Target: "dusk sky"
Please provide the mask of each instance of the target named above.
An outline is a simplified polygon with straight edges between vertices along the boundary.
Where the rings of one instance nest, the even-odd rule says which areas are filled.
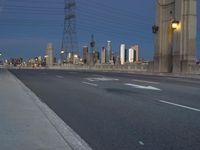
[[[89,45],[91,34],[94,33],[97,48],[100,52],[101,47],[106,46],[108,40],[112,40],[113,49],[115,52],[119,52],[119,47],[121,43],[125,43],[128,48],[135,44],[139,44],[140,48],[140,57],[147,59],[152,60],[154,51],[154,36],[152,33],[151,28],[155,21],[155,12],[156,14],[155,6],[156,0],[125,0],[121,1],[111,0],[77,0],[77,33],[79,48],[82,52],[82,46]],[[44,56],[46,47],[48,42],[52,42],[54,45],[54,52],[56,56],[59,56],[61,45],[63,28],[64,18],[64,0],[0,0],[0,50],[6,58],[17,57],[21,57],[28,58],[36,56]],[[200,37],[198,37],[197,44],[197,57],[200,58]],[[198,11],[198,22],[200,19],[200,4],[199,2],[197,7]],[[197,35],[200,35],[200,26],[198,26],[198,31]]]

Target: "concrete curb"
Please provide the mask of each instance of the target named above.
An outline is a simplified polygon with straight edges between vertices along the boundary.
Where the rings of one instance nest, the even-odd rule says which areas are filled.
[[[92,148],[72,129],[52,110],[39,98],[27,87],[14,75],[8,71],[10,74],[19,84],[30,97],[36,105],[47,118],[48,119],[50,123],[61,136],[68,145],[74,150],[92,150]]]

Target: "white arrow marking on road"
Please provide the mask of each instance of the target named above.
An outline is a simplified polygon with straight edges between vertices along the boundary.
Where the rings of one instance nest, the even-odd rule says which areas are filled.
[[[161,89],[151,86],[143,86],[129,83],[125,83],[125,85],[129,86],[140,89],[153,90],[161,91]]]
[[[159,100],[159,102],[164,103],[166,104],[175,106],[187,109],[195,111],[200,112],[200,109],[198,109],[186,106],[174,103],[161,100]]]

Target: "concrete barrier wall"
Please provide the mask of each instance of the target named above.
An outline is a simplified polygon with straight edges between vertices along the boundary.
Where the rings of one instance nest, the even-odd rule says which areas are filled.
[[[200,75],[200,64],[196,65],[189,65],[188,68],[188,73],[192,74],[196,74]]]
[[[154,72],[153,65],[154,67],[153,63],[148,63],[150,64],[142,64],[116,65],[96,65],[92,66],[84,65],[74,65],[68,64],[60,66],[46,67],[14,67],[8,66],[5,68],[12,69],[44,69],[63,70],[72,70],[77,71],[75,70],[82,71],[91,71],[108,72],[117,72],[128,73],[132,73],[154,75],[168,76],[181,77],[198,78],[199,80],[200,76],[200,65],[188,65],[187,70],[187,72],[181,73],[162,73]]]
[[[76,65],[66,64],[68,65],[58,66],[54,66],[49,68],[52,69],[60,69],[73,70],[77,70],[94,71],[106,71],[123,72],[148,72],[149,70],[149,65],[147,64],[141,64],[125,65],[96,65],[92,66],[84,65]]]

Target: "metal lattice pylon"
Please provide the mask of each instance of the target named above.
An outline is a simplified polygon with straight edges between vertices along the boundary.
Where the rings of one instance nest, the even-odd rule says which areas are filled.
[[[68,56],[69,52],[71,56],[75,53],[77,53],[78,52],[77,47],[78,49],[76,30],[76,15],[75,11],[76,7],[76,3],[75,0],[65,0],[65,4],[64,11],[65,12],[64,19],[64,28],[62,41],[61,54],[61,58],[63,62],[64,56],[64,51]]]

